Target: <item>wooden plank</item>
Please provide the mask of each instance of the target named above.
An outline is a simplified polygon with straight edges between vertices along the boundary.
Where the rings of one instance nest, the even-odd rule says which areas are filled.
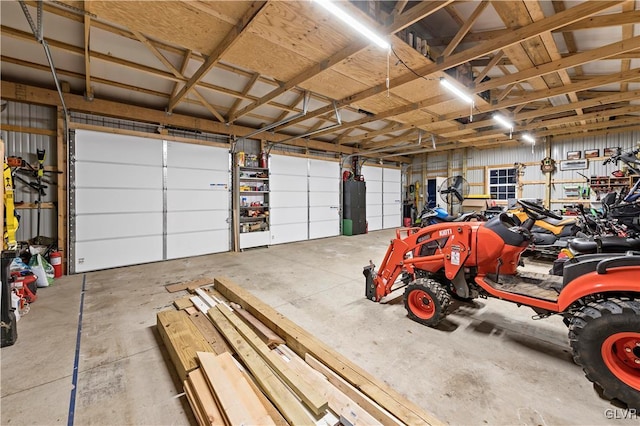
[[[192,315],[196,314],[199,311],[193,306],[189,306],[185,308],[184,311],[191,316]]]
[[[190,386],[195,397],[194,399],[197,404],[202,419],[209,425],[224,425],[224,419],[204,376],[201,369],[197,368],[189,373],[187,382]]]
[[[199,287],[206,285],[212,284],[214,281],[210,278],[203,277],[205,278],[201,278],[189,281],[165,285],[166,290],[171,293],[179,291],[188,290],[194,290]]]
[[[196,401],[197,399],[195,392],[192,386],[188,380],[183,380],[183,388],[189,404],[199,426],[209,426],[204,419],[204,416],[199,406]]]
[[[285,345],[281,345],[272,352],[278,353],[292,370],[297,372],[302,377],[312,386],[316,388],[321,394],[327,398],[330,410],[350,420],[351,424],[378,425],[395,425],[398,423],[382,423],[374,417],[363,408],[359,406],[345,394],[332,385],[324,376],[304,362],[304,360],[294,353]]]
[[[189,319],[188,315],[182,311],[169,310],[157,313],[157,328],[173,363],[181,380],[183,380],[187,377],[187,373],[197,367],[196,352],[200,351],[213,352],[213,348],[208,344],[200,332],[196,327]]]
[[[209,309],[208,315],[213,320],[214,324],[231,345],[244,364],[251,372],[260,386],[269,398],[280,411],[288,422],[294,424],[310,424],[312,420],[296,397],[289,390],[284,384],[273,372],[262,358],[258,354],[242,337],[225,317],[219,309],[226,309],[220,305],[218,308]]]
[[[195,292],[205,303],[211,307],[213,307],[218,303],[212,299],[205,291],[199,288],[195,288]]]
[[[252,327],[252,328],[261,339],[265,343],[272,349],[277,346],[286,342],[281,338],[265,325],[256,318],[250,313],[237,304],[231,304],[235,311],[246,323]]]
[[[183,310],[193,306],[193,304],[190,299],[190,295],[179,299],[176,299],[173,303],[177,310]]]
[[[288,426],[289,424],[282,415],[269,400],[259,388],[252,377],[248,373],[246,370],[241,370],[243,375],[251,387],[258,397],[260,401],[274,421],[275,424],[279,426]]]
[[[398,420],[372,400],[351,385],[326,366],[309,354],[305,354],[305,360],[312,368],[321,373],[327,378],[330,383],[346,395],[357,404],[365,409],[370,414],[383,424],[387,425],[391,424],[398,425],[402,424]]]
[[[206,315],[198,312],[194,314],[189,316],[189,318],[202,334],[205,339],[211,346],[216,354],[220,354],[224,352],[228,352],[233,354],[233,350],[228,345],[225,339],[218,331]]]
[[[198,357],[205,376],[227,418],[229,423],[233,425],[274,425],[273,419],[268,414],[251,388],[234,363],[232,356],[228,353],[217,355],[211,353],[199,352]]]
[[[410,425],[427,424],[443,424],[439,420],[419,407],[385,384],[381,382],[346,358],[333,350],[268,305],[258,299],[249,292],[225,277],[218,277],[215,284],[215,288],[230,301],[238,303],[284,339],[289,347],[300,356],[310,353],[322,362],[328,365],[349,383],[357,388],[403,422]]]
[[[206,314],[211,307],[204,302],[199,296],[192,296],[190,299],[191,301],[198,310],[203,313]]]
[[[274,355],[266,344],[262,341],[258,335],[254,332],[234,313],[222,308],[220,311],[237,330],[251,346],[262,358],[280,377],[315,415],[319,415],[328,409],[327,399],[323,397],[317,391],[302,380],[299,376],[289,369],[282,359]]]

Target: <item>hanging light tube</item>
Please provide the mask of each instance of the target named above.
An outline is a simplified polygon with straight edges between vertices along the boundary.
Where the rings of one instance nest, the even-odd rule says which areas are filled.
[[[441,85],[454,94],[460,99],[467,103],[471,104],[474,102],[472,97],[465,93],[446,79],[447,78],[441,77],[440,80]]]
[[[380,47],[384,49],[389,49],[390,45],[388,42],[361,23],[355,18],[334,4],[334,2],[330,0],[313,0],[339,19],[366,37]]]
[[[535,144],[536,141],[535,140],[530,134],[526,133],[522,135],[522,139],[527,142],[533,144]]]
[[[514,124],[502,116],[498,114],[493,115],[493,119],[507,129],[511,130],[514,128]]]

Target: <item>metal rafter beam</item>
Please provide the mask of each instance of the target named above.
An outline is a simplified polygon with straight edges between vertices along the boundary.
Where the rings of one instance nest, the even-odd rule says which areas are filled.
[[[197,71],[189,79],[185,85],[169,102],[167,109],[170,113],[175,107],[208,72],[219,62],[223,55],[231,49],[254,20],[267,3],[267,1],[253,1],[246,12],[238,22],[225,37],[220,44],[213,49],[209,56]]]
[[[251,111],[297,86],[348,58],[364,49],[372,43],[369,41],[358,41],[335,53],[325,60],[308,68],[279,87],[231,116],[229,122],[232,122]],[[417,21],[435,12],[448,4],[451,0],[442,1],[422,2],[405,13],[397,16],[390,16],[391,23],[386,26],[378,29],[379,32],[385,34],[392,34],[405,28]]]

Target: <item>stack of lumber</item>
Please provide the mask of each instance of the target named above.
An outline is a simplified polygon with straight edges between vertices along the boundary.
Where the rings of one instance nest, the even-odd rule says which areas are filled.
[[[174,304],[177,310],[164,311],[157,314],[157,327],[178,375],[183,382],[185,394],[199,425],[238,425],[243,424],[276,425],[366,425],[437,424],[441,423],[392,389],[377,380],[231,281],[225,278],[215,278],[214,289],[202,287],[211,284],[204,278],[200,286],[183,287],[194,295],[178,299]]]

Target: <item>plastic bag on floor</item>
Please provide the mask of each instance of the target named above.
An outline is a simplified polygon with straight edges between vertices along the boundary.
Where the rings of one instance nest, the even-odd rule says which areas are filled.
[[[47,262],[41,254],[37,254],[33,256],[32,255],[29,265],[31,268],[33,273],[38,277],[36,282],[38,287],[47,287],[51,284],[53,284],[54,278],[54,269],[52,265]]]

